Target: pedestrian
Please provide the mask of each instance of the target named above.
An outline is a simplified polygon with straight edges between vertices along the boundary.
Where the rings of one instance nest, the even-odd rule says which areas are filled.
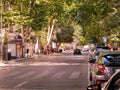
[[[28,59],[29,50],[28,48],[27,51],[27,57]]]
[[[47,50],[45,48],[43,52],[44,54],[45,56],[47,54]]]

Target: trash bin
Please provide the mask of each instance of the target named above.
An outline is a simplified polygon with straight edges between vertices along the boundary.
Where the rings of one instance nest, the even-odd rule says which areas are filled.
[[[7,60],[11,60],[11,52],[8,52],[7,55]]]

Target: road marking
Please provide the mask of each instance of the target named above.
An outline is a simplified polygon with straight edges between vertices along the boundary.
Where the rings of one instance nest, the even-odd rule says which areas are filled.
[[[25,73],[22,75],[20,75],[16,78],[24,78],[29,76],[35,72],[36,71],[31,71],[33,72],[29,72],[25,74]]]
[[[14,87],[16,88],[20,87],[26,84],[28,81],[25,81],[21,83]]]
[[[54,67],[50,67],[49,69],[38,75],[30,79],[33,80],[31,79],[35,79],[39,78],[40,79],[44,77],[50,73],[50,72],[53,68]]]
[[[17,72],[15,72],[8,75],[6,77],[12,76],[22,73],[19,71]]]
[[[80,74],[80,72],[73,72],[70,76],[69,78],[78,78]]]
[[[79,56],[68,55],[66,56],[61,56],[57,58],[70,58],[68,57],[74,58],[85,59],[89,57],[85,56],[81,56],[77,55]]]
[[[65,71],[61,71],[59,72],[52,76],[55,78],[61,78],[65,73]]]
[[[38,63],[29,64],[29,66],[60,66],[65,65],[63,66],[76,65],[88,65],[85,63],[59,63],[47,62],[38,62],[40,63],[36,62]]]
[[[39,78],[40,79],[44,77],[50,73],[50,71],[44,71],[44,72],[32,78],[33,79],[35,79]]]

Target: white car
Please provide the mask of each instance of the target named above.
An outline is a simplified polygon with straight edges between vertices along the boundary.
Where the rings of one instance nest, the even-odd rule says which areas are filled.
[[[120,70],[118,71],[114,74],[113,75],[102,87],[100,84],[96,84],[88,86],[87,89],[88,90],[120,90]]]

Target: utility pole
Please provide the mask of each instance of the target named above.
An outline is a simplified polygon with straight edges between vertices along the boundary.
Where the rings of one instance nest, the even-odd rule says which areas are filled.
[[[3,7],[2,0],[1,1],[1,6],[0,19],[0,30],[1,28],[0,32],[1,36],[0,34],[1,38],[0,36],[1,41],[0,39],[1,43],[1,48],[0,46],[1,50],[1,63],[3,60],[3,45],[2,32],[2,28],[3,30],[2,25],[2,15]]]

